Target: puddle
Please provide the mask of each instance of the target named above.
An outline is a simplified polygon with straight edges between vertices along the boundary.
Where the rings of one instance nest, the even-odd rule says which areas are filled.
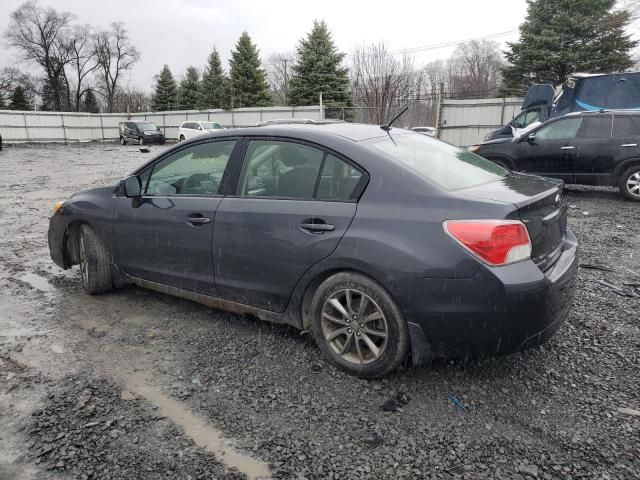
[[[45,292],[52,291],[53,287],[46,278],[36,274],[32,273],[27,273],[18,278],[22,281],[30,285],[33,288]]]
[[[147,375],[141,371],[133,374],[122,374],[126,384],[123,398],[132,398],[136,394],[141,396],[157,407],[160,414],[170,419],[184,430],[186,434],[190,436],[197,445],[212,453],[229,469],[234,469],[246,475],[251,480],[268,479],[272,478],[267,464],[237,450],[229,440],[224,439],[222,433],[213,427],[205,420],[191,413],[179,402],[162,393],[159,389],[149,384],[146,379]]]

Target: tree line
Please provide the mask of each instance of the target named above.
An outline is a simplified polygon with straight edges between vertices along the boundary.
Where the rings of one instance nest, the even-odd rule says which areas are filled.
[[[232,52],[226,70],[215,45],[202,69],[190,65],[181,78],[176,79],[169,65],[165,65],[156,77],[152,95],[136,89],[122,88],[122,78],[134,65],[141,55],[131,43],[123,23],[113,23],[106,31],[75,23],[72,14],[41,7],[34,1],[27,2],[13,12],[5,36],[8,44],[17,49],[21,59],[40,66],[40,76],[31,77],[14,68],[7,68],[0,72],[0,106],[26,109],[37,92],[42,99],[41,109],[88,111],[123,111],[234,108],[253,106],[317,104],[321,91],[330,116],[383,124],[400,105],[413,104],[411,123],[433,122],[439,95],[457,98],[470,98],[523,95],[532,83],[559,84],[575,71],[599,72],[624,71],[638,65],[631,53],[638,43],[627,33],[629,25],[640,17],[640,0],[545,0],[527,0],[528,9],[517,41],[509,43],[504,51],[494,41],[474,40],[458,44],[450,58],[419,66],[411,51],[391,51],[384,43],[359,46],[349,55],[339,51],[325,22],[317,21],[291,52],[272,53],[263,64],[258,48],[247,32],[242,33]]]

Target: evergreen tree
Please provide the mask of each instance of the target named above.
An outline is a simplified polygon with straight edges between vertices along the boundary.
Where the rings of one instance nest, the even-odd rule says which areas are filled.
[[[352,101],[349,89],[348,69],[341,67],[345,54],[339,52],[332,39],[330,31],[324,21],[314,21],[312,31],[297,45],[298,61],[293,68],[293,74],[290,84],[290,92],[289,99],[291,105],[316,105],[319,100],[319,94],[323,92],[323,101],[334,106],[352,106]]]
[[[203,110],[206,109],[225,108],[228,103],[225,98],[226,86],[227,80],[224,73],[218,51],[214,48],[209,56],[207,66],[203,74],[198,97],[198,108]]]
[[[10,104],[9,108],[12,110],[26,111],[31,109],[30,103],[26,95],[25,89],[19,85],[15,87],[10,98]]]
[[[186,69],[185,76],[181,82],[178,91],[178,109],[183,110],[190,110],[195,109],[198,101],[198,96],[200,85],[200,76],[198,71],[195,67],[191,66]]]
[[[236,45],[235,50],[231,52],[230,67],[230,79],[228,87],[228,97],[233,108],[271,106],[272,102],[268,84],[266,80],[266,75],[261,66],[258,49],[252,42],[247,32],[243,32]]]
[[[550,83],[556,85],[565,81],[568,75],[577,71],[592,72],[610,72],[623,71],[634,65],[629,52],[638,44],[624,31],[630,20],[629,12],[623,10],[619,11],[614,10],[616,0],[527,0],[528,6],[527,18],[520,28],[520,37],[517,42],[509,43],[506,58],[512,64],[503,70],[504,94],[523,94],[532,83]]]
[[[93,113],[100,113],[100,108],[97,99],[92,89],[88,89],[84,95],[84,99],[82,107],[82,112]]]
[[[152,111],[162,111],[175,110],[177,102],[177,85],[170,69],[166,63],[157,78],[155,92],[152,99]]]

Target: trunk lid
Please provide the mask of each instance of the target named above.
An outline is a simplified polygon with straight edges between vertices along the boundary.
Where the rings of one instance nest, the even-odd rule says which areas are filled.
[[[518,218],[526,225],[532,244],[532,260],[543,270],[552,265],[561,253],[561,247],[566,233],[567,223],[567,210],[563,192],[563,181],[512,172],[511,174],[497,181],[456,191],[466,197],[510,203],[518,209],[514,218]]]

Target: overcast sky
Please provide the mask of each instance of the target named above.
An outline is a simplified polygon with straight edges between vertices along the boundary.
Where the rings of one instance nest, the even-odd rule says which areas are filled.
[[[188,65],[202,68],[214,44],[221,53],[226,67],[229,54],[242,31],[246,30],[259,48],[264,61],[273,52],[293,51],[299,39],[309,31],[314,19],[324,19],[328,24],[337,45],[345,53],[351,53],[354,47],[365,42],[385,41],[391,50],[430,46],[509,32],[494,38],[500,43],[517,38],[517,29],[526,15],[526,0],[451,0],[439,2],[432,0],[392,2],[373,1],[325,0],[314,2],[287,0],[256,1],[228,0],[156,0],[152,1],[132,0],[40,0],[40,4],[73,13],[77,21],[105,28],[113,21],[124,21],[133,42],[141,52],[141,58],[128,79],[131,85],[150,90],[154,82],[153,78],[166,62],[179,78]],[[453,46],[420,51],[414,55],[419,64],[450,56]],[[0,0],[0,31],[6,32],[10,13],[24,2],[18,0]],[[0,68],[16,63],[16,53],[6,48],[0,48]],[[40,71],[30,67],[33,73]]]

